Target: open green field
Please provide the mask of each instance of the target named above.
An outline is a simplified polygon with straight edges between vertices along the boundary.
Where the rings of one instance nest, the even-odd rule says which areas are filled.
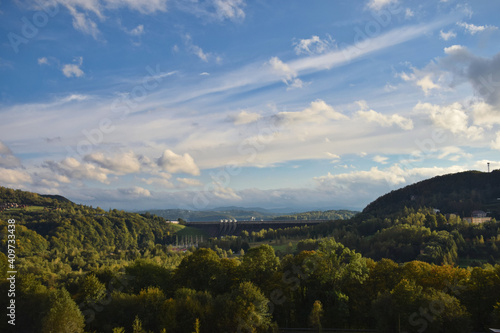
[[[203,231],[197,228],[192,227],[188,227],[181,225],[175,225],[175,227],[178,230],[174,229],[175,234],[179,236],[202,236],[207,237],[206,233]]]
[[[7,210],[6,212],[13,211],[11,212],[18,211],[35,212],[39,212],[44,210],[44,207],[42,206],[29,206],[25,208],[12,208]]]

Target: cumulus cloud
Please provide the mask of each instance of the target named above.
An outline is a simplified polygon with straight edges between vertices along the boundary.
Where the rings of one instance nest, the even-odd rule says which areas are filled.
[[[179,155],[168,149],[163,152],[162,156],[158,159],[157,164],[162,168],[168,172],[173,173],[185,173],[193,175],[199,175],[200,171],[193,158],[187,153],[183,155]]]
[[[481,98],[487,103],[495,107],[495,109],[500,110],[500,53],[495,54],[492,58],[479,57],[471,53],[467,47],[460,45],[452,45],[444,49],[445,56],[432,61],[422,69],[411,67],[412,72],[408,73],[404,72],[398,74],[403,80],[415,83],[428,95],[432,90],[446,90],[450,91],[462,84],[469,83],[476,93],[476,96]]]
[[[85,161],[94,163],[101,167],[109,170],[114,173],[121,175],[139,172],[141,168],[141,164],[137,156],[131,151],[123,153],[116,154],[113,156],[108,156],[101,152],[93,153],[85,156]]]
[[[197,179],[191,178],[176,178],[179,183],[183,186],[196,187],[203,186],[203,183]]]
[[[491,148],[494,149],[500,150],[500,131],[499,131],[497,132],[496,133],[496,138],[495,140],[491,142]]]
[[[236,125],[242,125],[252,123],[262,118],[261,114],[250,112],[248,112],[244,110],[235,115],[231,115],[227,118]]]
[[[269,64],[271,67],[272,71],[279,75],[283,77],[282,81],[290,87],[293,88],[303,88],[303,82],[297,77],[297,73],[287,64],[282,61],[277,57],[273,57],[269,60]]]
[[[106,170],[93,164],[89,163],[82,163],[74,158],[73,157],[69,157],[59,162],[51,161],[46,161],[43,166],[58,174],[68,177],[69,179],[84,180],[94,180],[102,183],[109,184],[109,181]]]
[[[328,34],[326,39],[322,39],[318,36],[313,35],[310,39],[300,39],[292,44],[295,46],[294,49],[297,55],[304,54],[312,55],[315,54],[319,54],[323,53],[327,51],[334,45],[335,41]]]
[[[471,106],[473,111],[474,124],[480,126],[491,129],[495,124],[500,124],[500,111],[497,106],[493,106],[487,103],[482,101],[475,103]]]
[[[29,173],[23,170],[7,169],[0,166],[0,183],[5,186],[15,186],[17,187],[24,184],[32,182],[32,178]]]
[[[404,130],[409,130],[413,129],[414,125],[412,120],[404,117],[397,114],[387,115],[382,114],[373,110],[372,109],[368,110],[368,106],[365,101],[359,101],[358,104],[361,108],[361,110],[357,111],[356,114],[357,117],[364,120],[368,122],[373,122],[378,124],[384,127],[397,126]]]
[[[282,121],[288,123],[320,123],[331,120],[345,120],[349,118],[341,113],[337,111],[331,106],[322,100],[317,100],[312,102],[309,107],[301,111],[291,112],[280,112],[275,116]]]
[[[69,78],[74,76],[75,77],[82,77],[84,74],[80,67],[82,66],[83,62],[83,57],[80,57],[74,60],[78,63],[74,64],[67,64],[63,65],[62,70],[63,74],[67,77]]]
[[[390,186],[402,185],[416,182],[420,180],[440,175],[464,171],[464,168],[460,166],[444,167],[415,168],[405,169],[396,164],[381,170],[377,167],[373,167],[368,170],[354,171],[348,173],[336,174],[329,173],[324,176],[313,178],[321,188],[342,189],[363,192],[361,189],[366,186],[370,188],[374,186],[379,186],[384,183]]]
[[[389,163],[386,161],[388,161],[388,157],[377,155],[373,158],[373,162],[374,161],[381,164],[385,164]]]
[[[447,41],[451,39],[456,37],[456,33],[452,30],[445,32],[442,30],[440,30],[440,36],[443,40]]]
[[[4,143],[0,141],[0,167],[11,168],[15,168],[20,166],[21,164],[20,160],[16,157],[13,153]]]
[[[469,116],[463,106],[459,103],[455,103],[445,106],[435,105],[428,103],[419,103],[415,106],[415,110],[426,112],[433,123],[437,126],[450,131],[451,133],[464,136],[471,140],[477,140],[483,138],[483,129],[474,125],[469,126]]]
[[[398,74],[399,77],[408,82],[413,82],[423,90],[425,95],[429,94],[431,90],[436,89],[440,89],[441,87],[440,85],[434,82],[434,77],[436,76],[436,72],[431,68],[425,68],[424,70],[420,70],[416,68],[411,67],[412,72],[408,73],[404,72]],[[431,63],[431,65],[427,67],[433,67]],[[440,80],[439,76],[437,79]]]
[[[235,201],[241,201],[242,197],[239,195],[232,189],[228,187],[218,186],[216,186],[216,187],[213,192],[212,192],[214,196],[221,199]]]
[[[472,35],[474,35],[478,33],[490,30],[497,30],[498,28],[499,27],[486,25],[480,26],[476,26],[476,25],[463,22],[458,22],[457,25],[463,28],[468,33]]]
[[[144,197],[150,197],[152,193],[148,190],[144,188],[137,186],[135,186],[131,188],[126,188],[118,189],[119,192],[123,195],[129,197],[137,198]]]
[[[439,159],[445,159],[445,158],[451,161],[458,161],[461,159],[466,158],[470,158],[473,156],[472,155],[463,151],[460,147],[454,146],[448,146],[440,149],[440,153],[438,156]]]

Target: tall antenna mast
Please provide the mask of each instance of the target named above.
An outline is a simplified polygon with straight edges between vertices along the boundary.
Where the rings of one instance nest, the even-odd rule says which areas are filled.
[[[490,162],[487,163],[488,169],[488,174],[490,171]]]

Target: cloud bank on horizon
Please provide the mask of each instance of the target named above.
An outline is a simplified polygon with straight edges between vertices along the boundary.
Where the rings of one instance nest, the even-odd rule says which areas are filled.
[[[43,193],[60,194],[80,203],[125,209],[174,208],[202,209],[230,205],[244,206],[312,208],[361,208],[386,192],[432,176],[461,171],[500,167],[500,34],[496,16],[500,3],[488,1],[467,2],[455,0],[440,1],[370,0],[355,2],[304,2],[268,3],[233,0],[182,1],[178,0],[133,1],[123,0],[42,0],[0,3],[0,26],[2,38],[0,53],[0,185]]]

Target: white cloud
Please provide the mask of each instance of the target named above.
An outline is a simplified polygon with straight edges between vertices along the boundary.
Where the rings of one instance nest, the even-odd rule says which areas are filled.
[[[48,65],[48,63],[49,63],[47,58],[45,57],[41,57],[43,58],[38,58],[38,60],[37,60],[39,65]]]
[[[113,156],[106,156],[104,153],[100,152],[93,153],[85,156],[84,161],[91,162],[111,171],[114,173],[121,175],[139,172],[141,168],[141,164],[137,156],[131,151],[123,153],[117,154]]]
[[[378,11],[389,5],[399,2],[396,0],[369,0],[368,4],[367,5],[369,9],[373,10]]]
[[[216,12],[216,16],[221,20],[228,19],[232,20],[241,19],[245,19],[245,13],[242,8],[245,6],[245,2],[242,0],[213,0],[213,4],[215,8]]]
[[[388,161],[388,157],[380,156],[381,155],[376,155],[373,159],[373,161],[381,164],[385,164],[389,163],[386,161]]]
[[[7,169],[0,167],[0,183],[5,186],[18,187],[32,182],[32,179],[28,172],[21,170]]]
[[[448,146],[440,149],[440,155],[438,155],[439,160],[440,159],[447,159],[455,162],[460,160],[464,158],[470,158],[473,156],[472,155],[463,151],[460,147],[452,146]]]
[[[193,175],[199,175],[200,171],[198,167],[195,163],[193,158],[187,153],[181,156],[168,149],[163,152],[163,155],[159,158],[157,162],[159,166],[168,172],[173,173],[187,173]]]
[[[474,124],[479,126],[483,126],[490,129],[496,124],[500,124],[500,110],[496,107],[481,101],[476,103],[472,105]]]
[[[338,155],[333,153],[327,152],[326,151],[326,155],[330,158],[335,160],[339,160],[341,157]]]
[[[497,132],[496,133],[496,138],[495,140],[491,142],[491,148],[494,149],[500,150],[500,131],[499,131]]]
[[[244,0],[204,0],[200,1],[179,1],[174,4],[180,9],[196,16],[222,22],[222,21],[229,20],[236,22],[241,21],[246,17],[244,9],[243,9],[246,5]]]
[[[84,180],[94,180],[98,181],[102,183],[109,184],[109,180],[107,176],[107,171],[102,168],[89,163],[82,163],[72,157],[68,157],[61,161],[62,162],[46,161],[43,166],[49,169],[58,174],[68,177],[69,179]]]
[[[331,120],[344,120],[348,119],[348,117],[339,112],[335,111],[334,108],[322,100],[317,100],[312,102],[309,107],[301,111],[291,112],[279,112],[276,116],[281,120],[287,123],[293,123],[297,122],[302,123],[320,123]]]
[[[435,70],[435,65],[432,63],[422,70],[412,67],[409,68],[413,71],[410,73],[403,72],[396,75],[405,81],[414,83],[422,89],[425,95],[429,94],[431,90],[436,89],[441,89],[441,86],[434,82],[433,77],[439,74]]]
[[[243,198],[239,195],[232,189],[228,187],[224,187],[219,185],[217,185],[212,193],[218,198],[226,200],[239,201],[243,200],[241,199]]]
[[[417,85],[421,87],[425,94],[428,95],[430,90],[435,89],[439,89],[440,87],[439,85],[435,84],[432,80],[432,79],[431,75],[427,75],[425,76],[416,82]]]
[[[152,193],[148,190],[138,186],[135,186],[131,188],[118,189],[119,192],[124,195],[128,197],[138,198],[143,197],[150,197]]]
[[[480,26],[476,26],[476,25],[463,22],[458,22],[457,25],[465,29],[466,32],[472,35],[474,35],[480,32],[482,32],[490,30],[497,30],[498,28],[499,27],[486,25]]]
[[[133,29],[127,32],[131,35],[134,36],[140,36],[144,34],[144,27],[143,25],[139,25]]]
[[[203,183],[197,179],[189,178],[176,178],[178,182],[185,186],[194,187],[198,187],[203,186]]]
[[[229,116],[230,121],[232,121],[235,125],[239,125],[248,124],[257,121],[263,117],[259,114],[257,113],[248,112],[244,110],[235,115],[233,115]]]
[[[13,153],[4,143],[0,141],[0,167],[11,168],[15,168],[21,166],[21,162],[20,161]]]
[[[335,41],[330,37],[332,36],[327,35],[327,39],[322,39],[318,36],[313,35],[310,39],[301,39],[293,43],[295,46],[295,51],[297,55],[304,54],[310,54],[308,55],[317,54],[321,54],[327,51],[334,45]]]
[[[67,77],[69,78],[73,76],[76,77],[82,77],[84,74],[80,67],[83,63],[83,57],[76,58],[77,64],[65,64],[62,69],[63,74]]]
[[[463,46],[459,45],[453,45],[445,48],[444,51],[446,54],[451,55],[457,55],[467,53],[467,49]]]
[[[389,127],[395,125],[399,127],[404,130],[409,130],[413,129],[414,125],[412,120],[399,115],[398,114],[386,115],[379,113],[373,110],[367,110],[368,106],[365,101],[358,101],[357,103],[362,109],[356,112],[356,116],[368,122],[374,122],[384,127]]]
[[[443,40],[447,41],[451,39],[456,37],[456,33],[452,30],[451,30],[447,32],[442,31],[444,30],[440,30],[440,36]]]
[[[91,35],[94,39],[98,39],[100,32],[98,28],[96,23],[85,14],[77,11],[75,7],[66,3],[66,6],[70,12],[73,17],[73,27],[78,30],[86,34]]]
[[[377,167],[373,167],[369,170],[365,171],[353,171],[349,173],[337,174],[328,173],[326,176],[316,177],[314,179],[321,188],[330,188],[333,190],[345,190],[347,195],[351,191],[362,193],[364,188],[369,190],[385,183],[389,186],[399,186],[416,182],[420,180],[440,175],[464,171],[465,170],[462,166],[443,167],[418,168],[404,169],[397,165],[393,165],[384,169],[380,169]]]
[[[207,63],[212,56],[211,52],[210,54],[204,51],[203,50],[200,46],[193,44],[192,38],[189,34],[185,34],[184,37],[185,44],[188,51],[195,55],[203,61]]]
[[[455,134],[464,136],[471,140],[477,140],[483,138],[483,129],[476,126],[469,126],[469,117],[463,107],[460,103],[455,103],[445,106],[433,105],[429,103],[419,103],[415,106],[415,110],[421,110],[427,113],[434,124],[439,127],[446,129]]]
[[[281,76],[284,76],[284,82],[288,84],[290,82],[297,76],[296,72],[290,68],[290,66],[283,62],[277,57],[273,57],[269,60],[269,64],[271,65],[272,70],[276,73]]]

